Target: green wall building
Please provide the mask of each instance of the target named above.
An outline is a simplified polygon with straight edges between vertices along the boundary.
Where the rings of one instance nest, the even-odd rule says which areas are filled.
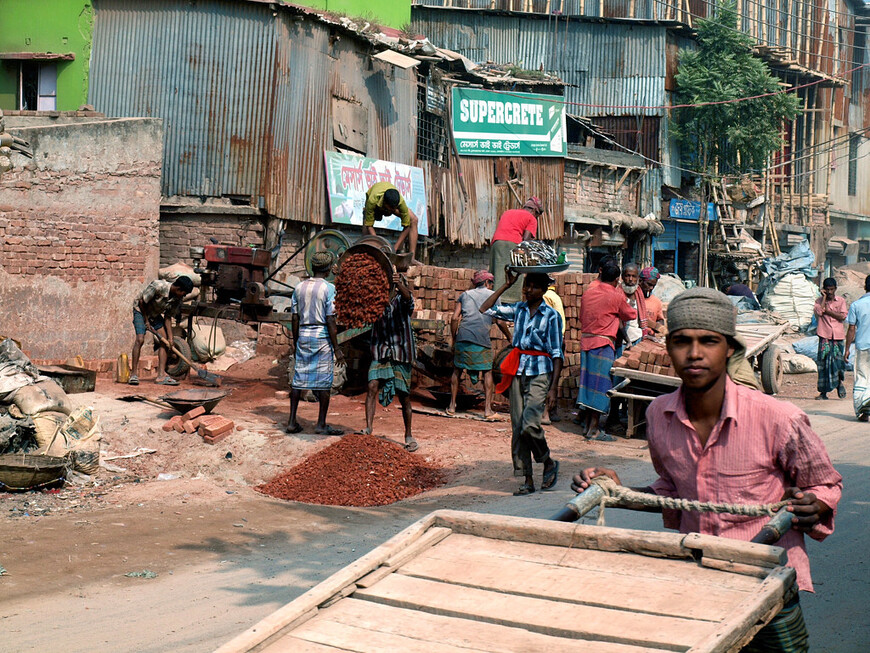
[[[7,110],[52,110],[65,111],[76,110],[87,101],[88,76],[94,12],[89,0],[2,0],[0,9],[0,108]]]

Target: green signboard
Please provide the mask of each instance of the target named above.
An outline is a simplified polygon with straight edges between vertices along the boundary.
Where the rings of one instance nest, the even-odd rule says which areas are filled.
[[[495,92],[486,90],[454,87],[452,95],[452,123],[453,135],[459,155],[490,156],[559,157],[566,155],[565,106],[560,96],[513,92]]]

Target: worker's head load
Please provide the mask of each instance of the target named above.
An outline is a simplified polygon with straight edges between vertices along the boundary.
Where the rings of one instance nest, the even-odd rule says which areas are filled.
[[[475,272],[472,279],[472,282],[475,287],[479,287],[488,281],[494,281],[494,275],[486,269],[482,269]]]
[[[736,308],[726,295],[714,289],[702,287],[697,287],[685,291],[676,296],[669,304],[667,312],[667,321],[668,331],[672,334],[681,329],[701,329],[715,332],[733,338],[736,334]]]
[[[537,216],[543,214],[544,210],[543,206],[540,199],[538,197],[532,196],[524,203],[523,208],[531,212]]]
[[[327,250],[315,252],[311,260],[312,269],[316,272],[319,271],[326,271],[331,268],[335,261],[335,257],[333,252]]]

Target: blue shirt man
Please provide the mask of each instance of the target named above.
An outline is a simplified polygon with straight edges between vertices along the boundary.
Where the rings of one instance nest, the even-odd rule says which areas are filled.
[[[865,294],[850,305],[846,320],[848,326],[845,342],[845,362],[849,361],[851,343],[855,342],[856,352],[854,368],[853,406],[858,420],[867,422],[870,417],[870,274],[865,279]]]

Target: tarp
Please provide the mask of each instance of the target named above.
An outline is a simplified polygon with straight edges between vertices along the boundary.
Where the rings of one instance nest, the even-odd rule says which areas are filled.
[[[817,277],[819,271],[813,267],[815,263],[815,257],[806,238],[789,250],[774,258],[766,258],[761,263],[762,279],[755,294],[761,296],[778,283],[785,276],[791,274],[801,274],[807,279],[813,279]]]

